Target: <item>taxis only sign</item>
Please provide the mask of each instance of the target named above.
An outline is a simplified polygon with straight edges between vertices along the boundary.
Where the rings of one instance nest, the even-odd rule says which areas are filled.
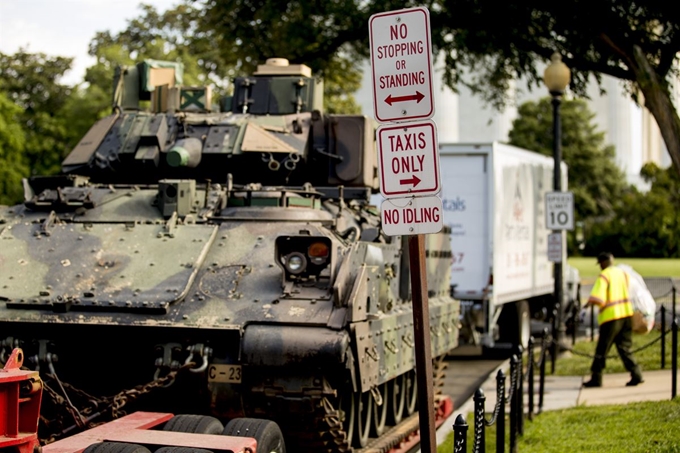
[[[386,198],[435,195],[441,190],[436,128],[434,121],[427,121],[420,123],[412,123],[397,125],[384,125],[377,130],[380,189],[382,195]]]

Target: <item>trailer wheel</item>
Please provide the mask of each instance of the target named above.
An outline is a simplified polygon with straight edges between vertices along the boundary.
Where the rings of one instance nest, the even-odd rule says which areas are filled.
[[[286,453],[285,444],[282,433],[278,425],[272,421],[263,419],[245,418],[235,418],[230,421],[223,430],[222,434],[230,436],[247,437],[255,438],[257,442],[257,453]]]
[[[528,303],[527,301],[520,301],[515,303],[509,303],[504,306],[498,323],[500,328],[499,337],[499,342],[512,344],[514,346],[521,345],[524,351],[528,346],[529,339],[531,335],[531,320]],[[513,351],[507,351],[508,355],[515,352],[513,347]]]
[[[173,417],[164,425],[163,430],[177,432],[203,434],[221,434],[224,428],[222,424],[218,419],[209,416],[186,414],[181,414]]]
[[[151,453],[149,449],[140,445],[117,442],[102,442],[89,445],[82,453]]]
[[[214,453],[210,450],[190,447],[163,447],[155,451],[155,453]]]

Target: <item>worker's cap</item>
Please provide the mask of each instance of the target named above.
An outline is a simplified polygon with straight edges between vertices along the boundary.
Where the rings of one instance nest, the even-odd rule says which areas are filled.
[[[597,263],[600,263],[606,261],[610,261],[613,257],[613,255],[611,253],[607,252],[602,252],[598,254],[597,259]]]

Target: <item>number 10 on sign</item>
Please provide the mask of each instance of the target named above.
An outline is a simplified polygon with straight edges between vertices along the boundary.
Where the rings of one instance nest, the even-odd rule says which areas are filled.
[[[546,228],[549,230],[574,230],[574,204],[572,192],[551,192],[546,194]]]

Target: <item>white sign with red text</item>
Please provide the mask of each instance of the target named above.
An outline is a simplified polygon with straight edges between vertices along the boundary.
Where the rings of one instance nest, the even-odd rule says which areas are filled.
[[[374,14],[369,20],[369,31],[375,117],[378,122],[407,121],[432,118],[434,112],[429,9],[422,7]]]
[[[430,234],[437,233],[443,228],[443,215],[442,202],[440,198],[436,196],[429,197],[388,199],[383,201],[381,205],[381,212],[382,228],[385,234],[390,236],[403,235]]]
[[[381,194],[386,198],[393,198],[409,196],[430,196],[439,193],[441,189],[436,127],[433,120],[419,123],[406,123],[390,125],[384,125],[378,128],[377,133],[379,178]]]

